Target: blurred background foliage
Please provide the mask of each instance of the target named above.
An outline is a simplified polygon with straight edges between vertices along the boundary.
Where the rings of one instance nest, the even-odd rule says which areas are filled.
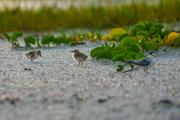
[[[28,1],[34,1],[32,0],[0,0],[0,32],[23,31],[46,31],[57,30],[60,28],[70,29],[73,28],[88,28],[99,29],[129,26],[138,22],[147,20],[157,22],[170,23],[180,21],[180,17],[179,13],[180,9],[180,0],[154,0],[153,2],[149,2],[149,0],[144,1],[136,0],[103,0],[67,0],[66,2],[63,0],[52,0],[53,2],[51,4],[50,0],[38,0],[39,4],[34,3],[28,7],[26,4],[28,4]],[[6,3],[7,1],[11,1],[11,3]],[[13,4],[9,6],[5,4]]]

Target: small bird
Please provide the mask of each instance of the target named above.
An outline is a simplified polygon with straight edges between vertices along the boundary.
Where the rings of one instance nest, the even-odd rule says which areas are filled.
[[[127,61],[127,63],[137,65],[143,67],[145,74],[146,76],[148,73],[147,69],[151,66],[153,61],[152,60],[151,58],[147,57],[144,58],[140,60],[133,60]]]
[[[83,53],[82,53],[78,50],[76,49],[70,52],[74,52],[74,57],[73,55],[74,59],[75,59],[79,62],[78,66],[81,65],[82,67],[83,62],[85,62],[86,61],[88,57]]]
[[[25,53],[25,56],[33,62],[33,60],[40,56],[41,58],[41,51],[39,50],[35,50],[37,51],[31,51],[27,53]]]

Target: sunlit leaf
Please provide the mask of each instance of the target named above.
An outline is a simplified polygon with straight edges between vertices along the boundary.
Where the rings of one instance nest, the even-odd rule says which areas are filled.
[[[172,32],[170,33],[169,33],[166,40],[165,39],[165,44],[169,45],[173,45],[175,39],[180,36],[180,34],[176,32]]]
[[[112,29],[109,33],[102,36],[102,40],[107,41],[111,41],[109,40],[114,41],[120,41],[123,36],[127,35],[127,31],[122,28],[116,28]]]

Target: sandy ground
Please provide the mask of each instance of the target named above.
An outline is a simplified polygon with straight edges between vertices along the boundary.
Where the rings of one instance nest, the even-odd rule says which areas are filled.
[[[48,49],[41,49],[43,57],[38,59],[33,63],[24,57],[25,50],[12,50],[9,43],[5,41],[0,41],[0,120],[180,120],[180,49],[168,49],[167,54],[154,58],[155,63],[152,67],[148,69],[149,73],[146,77],[142,69],[138,69],[127,73],[120,73],[116,72],[116,63],[105,61],[94,61],[89,55],[91,49],[97,46],[97,45],[91,43],[79,46],[71,47],[65,46]],[[77,62],[73,60],[69,51],[70,51],[76,48],[88,55],[88,59],[82,67],[77,66]],[[29,69],[31,70],[24,70],[24,68]],[[158,53],[162,53],[161,49]]]

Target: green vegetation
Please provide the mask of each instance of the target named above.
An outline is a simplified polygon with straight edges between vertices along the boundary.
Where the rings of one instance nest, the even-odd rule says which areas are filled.
[[[96,42],[100,40],[104,40],[104,44],[102,46],[92,49],[90,54],[92,58],[97,59],[95,60],[104,59],[109,59],[113,61],[118,61],[137,60],[142,58],[145,57],[144,51],[157,51],[161,46],[166,45],[180,46],[180,37],[179,33],[173,32],[172,32],[165,30],[163,25],[159,23],[157,23],[145,21],[145,22],[138,23],[131,27],[129,31],[130,32],[128,32],[122,28],[116,28],[112,29],[108,34],[103,35],[97,32],[78,33],[69,35],[62,33],[60,33],[56,36],[51,33],[47,33],[42,35],[43,36],[31,35],[24,35],[24,38],[22,32],[16,32],[6,33],[5,36],[12,45],[12,46],[16,46],[16,48],[21,47],[19,43],[18,38],[20,37],[24,40],[25,46],[23,47],[31,47],[29,48],[36,47],[53,47],[57,45],[65,44],[70,45],[74,45],[83,44],[86,39],[86,41],[88,40],[92,42]],[[119,65],[117,69],[117,71],[123,71],[123,66]],[[133,68],[133,66],[130,67]]]
[[[158,23],[154,23],[145,21],[144,23],[139,23],[133,26],[130,32],[130,35],[135,36],[133,37],[137,39],[136,40],[140,45],[143,50],[157,50],[162,46],[164,41],[163,41],[168,33],[168,31],[164,29],[162,28],[164,28],[162,24]]]
[[[114,61],[121,61],[135,59],[139,59],[143,57],[144,57],[144,55],[139,44],[132,39],[131,37],[127,36],[128,37],[124,37],[120,42],[116,44],[115,42],[106,43],[100,47],[98,47],[92,50],[91,53],[91,57],[95,58],[97,60],[104,58],[106,59],[110,59]]]
[[[99,34],[101,33],[96,31],[94,32],[78,33],[76,32],[69,35],[62,32],[56,35],[53,34],[49,32],[50,33],[40,34],[25,34],[22,32],[14,32],[6,33],[4,34],[8,41],[16,48],[21,47],[18,38],[21,37],[24,41],[25,46],[23,47],[51,47],[62,44],[73,45],[83,44],[85,40],[87,40],[91,42],[97,42],[102,39],[105,43],[103,46],[96,48],[91,52],[91,56],[96,59],[106,58],[108,59],[112,59],[113,61],[117,61],[125,59],[138,59],[142,56],[141,52],[151,50],[155,51],[165,44],[170,45],[179,46],[179,33],[167,31],[162,24],[158,23],[151,22],[145,21],[146,22],[141,22],[136,24],[129,29],[129,31],[122,28],[115,28],[106,34]],[[115,54],[117,53],[118,55]]]
[[[12,45],[13,46],[19,48],[17,47],[21,47],[20,46],[18,42],[18,38],[22,36],[22,33],[20,32],[12,32],[14,33],[6,34],[7,33],[4,34],[7,39]]]
[[[111,31],[110,33],[116,33],[114,36],[111,36],[111,39],[107,39],[112,42],[107,42],[103,45],[100,47],[94,48],[91,52],[91,57],[92,57],[98,60],[103,58],[108,59],[115,61],[119,61],[132,60],[139,59],[145,56],[143,52],[146,51],[153,50],[158,50],[164,43],[165,39],[168,34],[168,32],[167,30],[163,30],[163,25],[159,23],[155,23],[146,21],[145,22],[136,24],[130,29],[129,33],[123,32],[125,31],[121,28],[117,28]],[[119,31],[119,36],[117,36],[117,33]]]
[[[5,33],[4,35],[8,41],[12,44],[13,48],[24,47],[36,48],[41,47],[52,47],[58,45],[66,44],[69,45],[73,45],[84,44],[83,42],[84,40],[88,40],[92,42],[95,42],[100,40],[101,38],[101,34],[96,32],[90,32],[82,34],[83,33],[78,33],[70,35],[64,34],[65,33],[60,33],[56,36],[51,33],[46,33],[41,36],[36,34],[32,35],[31,34],[29,35],[23,34],[23,32],[11,32],[9,33]],[[20,46],[20,40],[17,39],[20,37],[24,40],[21,42],[24,42],[25,46]]]
[[[38,39],[33,36],[28,36],[24,38],[24,40],[26,47],[30,47],[36,44],[37,43],[39,45],[38,41],[39,43]]]
[[[130,25],[137,23],[137,22],[146,20],[162,22],[170,22],[179,21],[180,19],[179,13],[180,9],[180,0],[159,0],[159,3],[155,5],[152,5],[144,3],[132,3],[128,5],[121,5],[113,7],[87,7],[78,8],[72,7],[66,10],[55,8],[42,7],[41,9],[32,11],[33,10],[22,10],[18,9],[11,10],[7,9],[0,12],[0,32],[21,31],[43,31],[52,30],[60,28],[114,28],[114,27]]]

